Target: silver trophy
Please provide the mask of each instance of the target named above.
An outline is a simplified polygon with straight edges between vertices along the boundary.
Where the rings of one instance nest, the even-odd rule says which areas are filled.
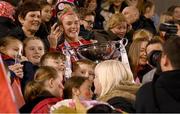
[[[111,41],[104,43],[98,43],[87,45],[83,45],[78,48],[77,51],[78,56],[83,59],[87,59],[97,62],[97,63],[101,61],[112,59],[117,59],[121,58],[120,47],[121,49],[122,45],[124,46],[127,45],[127,41],[125,40],[121,40],[117,41]],[[125,42],[125,45],[123,43]]]

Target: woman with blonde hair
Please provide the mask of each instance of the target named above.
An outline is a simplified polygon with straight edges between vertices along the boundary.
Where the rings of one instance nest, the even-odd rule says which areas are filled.
[[[135,100],[135,96],[137,89],[138,91],[139,86],[134,83],[133,75],[130,69],[122,63],[120,61],[114,60],[107,60],[98,64],[95,68],[95,80],[94,78],[95,91],[94,91],[97,96],[97,100],[107,102],[109,103],[116,108],[120,108],[124,110],[125,111],[127,111],[128,107],[130,109],[132,109],[132,104]],[[129,105],[123,106],[124,102],[126,105],[126,103]]]
[[[142,81],[143,75],[152,69],[148,64],[147,66],[147,61],[146,46],[147,45],[149,40],[148,40],[145,38],[136,38],[138,39],[134,40],[130,46],[128,54],[131,68],[134,76],[134,78],[136,82],[136,83],[140,83]]]

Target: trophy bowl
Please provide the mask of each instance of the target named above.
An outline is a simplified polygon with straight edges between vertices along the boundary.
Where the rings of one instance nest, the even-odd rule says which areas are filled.
[[[111,58],[113,55],[116,49],[115,45],[109,42],[105,43],[98,43],[87,45],[83,45],[78,48],[77,51],[78,56],[83,59],[87,59],[98,62],[101,61],[111,59]]]

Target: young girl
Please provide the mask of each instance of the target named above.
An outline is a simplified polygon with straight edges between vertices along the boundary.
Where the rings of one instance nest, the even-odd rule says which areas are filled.
[[[134,40],[130,46],[128,54],[130,62],[131,67],[134,77],[135,81],[138,83],[142,82],[143,75],[152,69],[147,63],[146,45],[148,44],[148,40],[146,38],[142,39],[144,38],[136,38],[138,39]]]
[[[76,76],[74,77],[72,77],[65,82],[64,89],[64,99],[74,99],[72,98],[77,97],[81,100],[91,100],[92,98],[93,92],[91,90],[92,83],[88,80],[88,78]]]
[[[79,37],[80,25],[80,20],[78,14],[71,10],[65,11],[64,9],[64,11],[58,19],[60,21],[60,25],[61,25],[64,31],[64,32],[63,36],[65,40],[64,43],[58,46],[58,50],[62,50],[64,48],[78,48],[78,46],[82,45],[91,44],[91,42],[89,41],[84,40],[83,38]]]
[[[37,113],[48,113],[49,111],[50,106],[54,104],[58,101],[60,101],[63,95],[63,89],[62,80],[63,75],[62,72],[60,73],[57,72],[54,68],[46,66],[43,66],[38,69],[34,77],[34,80],[33,80],[27,84],[25,89],[25,93],[24,95],[27,102],[20,110],[20,112]]]
[[[61,38],[65,40],[64,41],[62,44],[58,45],[56,41],[55,48],[56,46],[58,51],[62,51],[66,56],[66,65],[67,77],[71,77],[71,72],[72,74],[71,67],[71,62],[77,61],[79,59],[76,53],[76,50],[79,46],[84,45],[90,44],[93,42],[82,39],[84,38],[79,37],[80,25],[80,20],[78,15],[73,11],[69,9],[70,10],[63,10],[63,11],[58,19],[59,23],[59,26],[63,28],[63,34]],[[55,39],[50,39],[54,41],[55,41]],[[58,38],[56,39],[58,42]]]
[[[29,38],[26,38],[23,43],[24,45],[24,56],[26,56],[28,60],[29,61],[24,63],[25,66],[23,67],[25,67],[23,80],[22,81],[22,89],[24,92],[25,85],[30,81],[34,79],[34,75],[39,66],[39,63],[41,58],[45,51],[43,50],[45,50],[44,47],[42,40],[37,37],[33,37]]]
[[[37,37],[32,37],[30,38],[26,38],[23,43],[24,45],[24,54],[31,63],[35,65],[39,65],[40,61],[41,58],[45,51],[44,45],[41,39]]]
[[[1,55],[6,65],[8,65],[8,69],[9,68],[11,72],[12,86],[13,91],[15,98],[18,109],[19,108],[25,103],[24,100],[21,89],[21,85],[20,81],[23,77],[23,66],[24,65],[20,64],[21,60],[19,56],[21,56],[22,49],[23,47],[22,42],[17,39],[16,38],[11,36],[8,36],[0,40],[0,49]]]

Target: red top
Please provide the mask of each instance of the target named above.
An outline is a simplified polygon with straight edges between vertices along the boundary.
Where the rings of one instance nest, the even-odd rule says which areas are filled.
[[[69,43],[70,47],[77,49],[79,46],[84,45],[92,44],[92,42],[88,40],[82,39],[77,42],[71,42]],[[65,47],[65,43],[63,43],[57,47],[57,50],[60,51],[60,50],[63,51],[61,50]]]
[[[71,51],[70,53],[71,57],[71,62],[74,62],[78,60],[78,59],[77,55],[76,50],[79,46],[84,45],[92,44],[92,42],[84,39],[82,39],[77,42],[72,42],[67,44],[65,43],[62,44],[57,47],[57,51],[62,51],[65,55],[64,51],[66,46],[67,47],[70,47]]]
[[[63,98],[47,98],[41,101],[32,109],[31,114],[36,113],[49,113],[50,111],[50,107],[55,104],[59,101],[63,100],[61,99]]]

